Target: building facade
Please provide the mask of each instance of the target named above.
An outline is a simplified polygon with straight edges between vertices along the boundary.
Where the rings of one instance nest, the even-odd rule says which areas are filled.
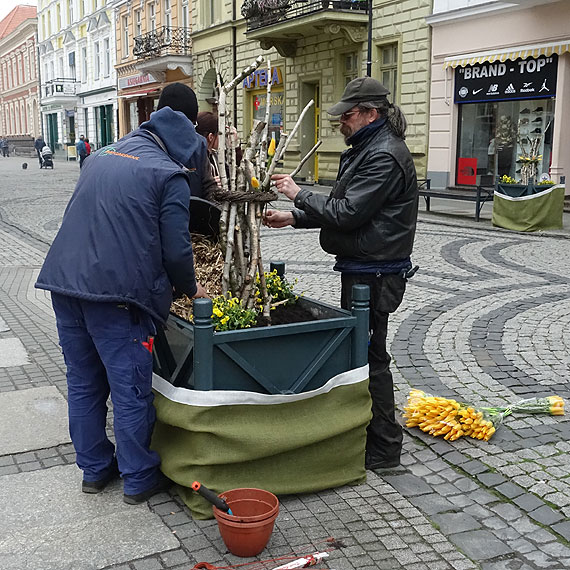
[[[92,149],[104,146],[117,139],[115,51],[115,29],[109,0],[38,0],[38,34],[41,86],[41,107],[44,132],[47,141],[54,150],[65,150],[70,156],[74,156],[74,143],[81,134],[89,138]]]
[[[189,0],[117,0],[113,5],[116,30],[116,67],[118,82],[118,105],[120,132],[118,136],[124,136],[150,117],[150,113],[155,110],[162,88],[172,82],[181,82],[193,87],[193,77],[190,8]]]
[[[20,5],[14,8],[0,23],[0,135],[9,139],[11,144],[17,148],[21,145],[29,147],[23,141],[31,141],[40,134],[37,70],[36,43],[36,7]]]
[[[270,133],[277,138],[281,130],[289,132],[303,109],[311,99],[315,102],[305,117],[298,135],[288,148],[283,169],[291,171],[318,139],[324,141],[313,158],[305,164],[299,176],[308,181],[330,182],[335,179],[340,155],[345,148],[338,121],[328,115],[325,110],[338,101],[346,84],[352,79],[366,74],[369,66],[372,76],[383,82],[392,92],[393,101],[401,106],[409,121],[407,143],[413,153],[420,178],[425,176],[427,161],[427,136],[430,39],[425,19],[431,12],[431,0],[373,0],[371,35],[369,35],[369,1],[275,0],[260,1],[192,0],[193,80],[202,108],[209,108],[206,99],[211,97],[215,79],[212,55],[221,70],[224,80],[228,81],[261,54],[271,62],[270,72],[264,67],[241,83],[230,98],[229,105],[242,139],[249,133],[254,119],[265,115],[267,80],[272,82],[270,101]],[[368,65],[369,43],[371,59]]]
[[[480,183],[484,176],[520,178],[521,155],[538,161],[539,178],[562,182],[570,171],[570,132],[565,126],[570,107],[570,1],[540,0],[513,2],[500,2],[488,0],[434,0],[433,14],[428,18],[432,33],[430,125],[428,173],[433,187],[442,188],[455,185]]]

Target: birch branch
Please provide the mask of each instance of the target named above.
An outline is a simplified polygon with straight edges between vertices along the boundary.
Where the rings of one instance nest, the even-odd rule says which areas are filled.
[[[238,83],[244,79],[258,68],[264,60],[264,56],[260,55],[249,66],[245,68],[235,77],[226,85],[222,89],[227,93],[232,90],[236,87]]]
[[[319,140],[314,146],[301,160],[295,169],[291,172],[290,176],[293,177],[299,172],[302,167],[309,159],[312,156],[322,143],[322,140]]]
[[[281,154],[275,153],[274,160],[280,160],[284,154],[289,144],[295,135],[305,115],[309,109],[314,103],[314,101],[312,98],[305,107],[301,113],[291,132],[289,134],[287,142],[281,150]]]
[[[269,187],[271,175],[272,175],[277,165],[278,159],[278,154],[283,148],[287,144],[288,134],[282,133],[274,155],[270,165],[267,171],[264,179],[262,185],[262,189],[265,190]]]

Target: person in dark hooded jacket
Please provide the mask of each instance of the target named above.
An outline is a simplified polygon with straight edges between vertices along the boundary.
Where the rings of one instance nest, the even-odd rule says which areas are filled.
[[[120,474],[124,481],[124,502],[137,505],[166,488],[168,481],[159,471],[160,457],[148,447],[155,419],[152,391],[152,344],[157,325],[166,322],[174,292],[192,297],[206,296],[204,289],[196,282],[189,228],[190,187],[199,185],[206,149],[204,139],[195,132],[194,124],[198,108],[195,94],[188,86],[174,83],[164,89],[156,112],[136,130],[114,144],[98,150],[84,163],[78,183],[64,214],[61,227],[53,242],[37,280],[36,287],[51,291],[60,342],[67,367],[69,423],[78,465],[83,472],[82,491],[96,494]],[[115,445],[108,439],[105,429],[109,393],[113,401]]]

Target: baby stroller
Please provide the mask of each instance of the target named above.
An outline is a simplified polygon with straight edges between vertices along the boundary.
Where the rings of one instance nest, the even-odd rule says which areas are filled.
[[[42,163],[40,168],[47,168],[49,167],[53,169],[53,154],[51,148],[47,145],[45,145],[40,152]]]

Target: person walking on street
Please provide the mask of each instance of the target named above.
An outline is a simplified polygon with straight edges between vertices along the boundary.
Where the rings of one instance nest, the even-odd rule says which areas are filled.
[[[87,149],[84,138],[84,135],[81,135],[75,146],[76,146],[76,153],[79,159],[79,165],[81,169],[83,165],[83,163],[87,155]]]
[[[3,157],[9,157],[9,144],[6,138],[2,137],[1,139],[0,137],[0,150],[2,154]]]
[[[40,169],[42,166],[42,159],[41,152],[45,145],[45,141],[41,135],[35,139],[34,143],[34,147],[36,150],[38,156]]]
[[[85,138],[84,141],[86,149],[86,156],[89,156],[91,153],[91,147],[88,138]]]
[[[84,165],[74,192],[64,214],[61,226],[46,257],[35,286],[51,291],[59,338],[67,368],[69,426],[78,466],[83,472],[82,492],[97,493],[120,474],[124,481],[124,501],[129,504],[139,504],[164,489],[169,482],[159,471],[160,457],[149,446],[155,419],[152,390],[152,345],[157,326],[162,326],[168,317],[173,295],[208,296],[202,286],[196,282],[189,226],[190,178],[196,175],[196,166],[204,163],[206,144],[194,129],[197,111],[197,98],[190,88],[181,84],[170,84],[162,92],[170,96],[168,106],[162,105],[137,129],[113,145],[97,150]],[[106,436],[107,399],[110,395],[113,402],[115,445]]]
[[[386,343],[389,314],[395,311],[402,301],[407,280],[415,271],[410,260],[416,227],[418,194],[415,167],[410,153],[404,141],[406,126],[405,117],[398,107],[388,102],[388,91],[378,80],[363,76],[348,83],[339,102],[327,111],[330,115],[340,116],[340,130],[349,148],[341,156],[337,178],[329,197],[298,187],[289,175],[278,174],[271,177],[278,191],[293,201],[296,208],[290,212],[268,210],[263,222],[270,227],[320,228],[320,245],[326,252],[336,255],[335,270],[341,273],[341,307],[351,309],[351,293],[353,284],[367,284],[370,288],[370,314],[369,375],[373,417],[367,429],[365,465],[367,469],[389,468],[399,465],[402,445],[402,428],[395,418],[393,383]]]

